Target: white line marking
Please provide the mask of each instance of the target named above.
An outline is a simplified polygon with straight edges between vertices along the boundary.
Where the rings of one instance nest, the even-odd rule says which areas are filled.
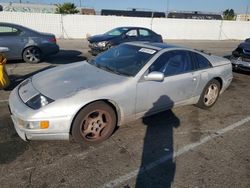
[[[225,128],[221,129],[210,135],[205,137],[197,142],[187,145],[172,154],[173,153],[168,154],[167,156],[163,157],[158,160],[151,163],[147,165],[142,169],[137,169],[118,178],[114,180],[109,182],[102,187],[106,188],[113,187],[117,186],[122,183],[130,179],[135,177],[139,174],[142,174],[151,169],[162,164],[162,163],[166,162],[171,159],[175,158],[201,145],[206,143],[211,140],[228,132],[236,128],[241,126],[246,123],[250,121],[250,116],[229,126]]]
[[[8,102],[8,100],[0,100],[0,103],[4,103]]]

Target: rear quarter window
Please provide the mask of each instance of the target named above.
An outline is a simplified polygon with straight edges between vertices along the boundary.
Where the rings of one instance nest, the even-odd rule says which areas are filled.
[[[147,30],[143,29],[139,29],[139,33],[141,37],[142,36],[146,37],[151,35],[151,33]]]
[[[0,36],[14,36],[19,35],[20,31],[17,29],[13,27],[5,26],[0,26]]]
[[[196,61],[197,67],[199,69],[206,69],[212,67],[211,63],[209,62],[207,58],[206,58],[200,54],[196,53],[193,53],[194,57]]]

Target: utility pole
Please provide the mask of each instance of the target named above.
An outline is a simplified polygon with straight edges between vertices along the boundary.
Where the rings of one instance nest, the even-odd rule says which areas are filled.
[[[81,8],[82,6],[82,0],[79,0],[80,6]]]
[[[167,12],[166,10],[167,14],[168,16],[169,10],[169,1],[171,0],[167,0]]]
[[[22,2],[23,1],[19,0],[20,5]]]
[[[247,4],[245,16],[245,21],[248,21],[247,17],[248,19],[248,6]]]

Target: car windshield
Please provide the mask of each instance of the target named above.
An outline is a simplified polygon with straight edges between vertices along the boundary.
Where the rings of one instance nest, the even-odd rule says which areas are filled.
[[[129,29],[127,28],[114,28],[116,29],[112,29],[112,30],[105,33],[106,35],[113,36],[118,36],[122,34]]]
[[[126,44],[122,44],[107,51],[101,54],[100,54],[93,59],[89,60],[89,63],[94,65],[100,68],[113,73],[126,76],[135,76],[141,69],[154,55],[157,51],[157,50]]]

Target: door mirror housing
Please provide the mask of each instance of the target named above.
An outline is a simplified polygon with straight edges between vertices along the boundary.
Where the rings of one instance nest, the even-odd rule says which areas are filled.
[[[164,74],[161,72],[154,71],[150,73],[149,74],[144,76],[144,79],[147,81],[157,81],[162,82],[164,79]]]
[[[122,36],[122,39],[126,39],[127,37],[127,35],[126,34],[122,34],[121,38]]]
[[[9,48],[5,47],[0,47],[0,52],[5,52],[9,51]]]

